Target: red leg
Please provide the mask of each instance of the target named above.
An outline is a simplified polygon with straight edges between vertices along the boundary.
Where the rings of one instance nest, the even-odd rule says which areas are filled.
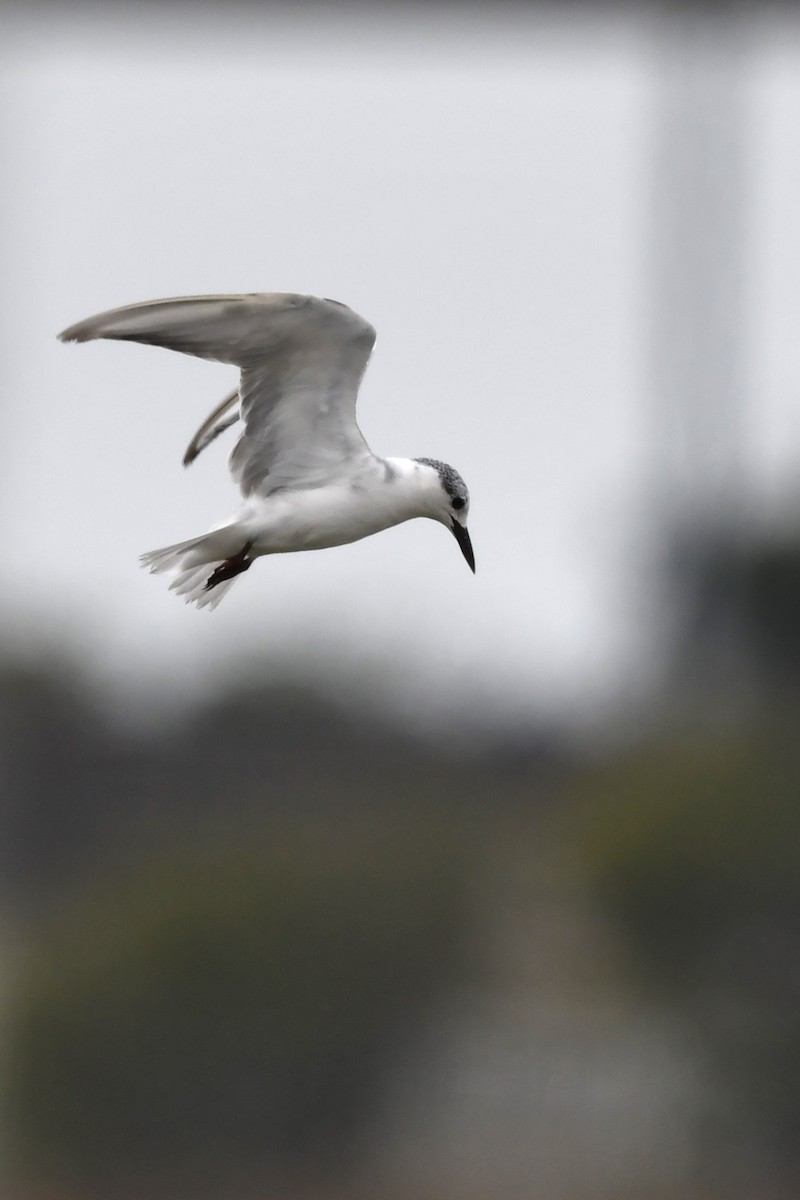
[[[247,557],[252,546],[253,542],[247,542],[239,553],[227,559],[216,568],[205,583],[204,590],[208,590],[227,580],[234,578],[239,574],[249,569],[252,564],[253,560]]]

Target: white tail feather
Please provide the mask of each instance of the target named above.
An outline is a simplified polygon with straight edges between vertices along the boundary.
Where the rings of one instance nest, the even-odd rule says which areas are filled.
[[[236,577],[224,580],[212,588],[207,587],[208,581],[217,567],[242,549],[242,535],[235,532],[235,526],[228,525],[199,537],[148,552],[140,556],[141,565],[156,574],[167,573],[175,575],[169,587],[189,603],[194,603],[200,608],[214,609],[228,592],[235,581]]]

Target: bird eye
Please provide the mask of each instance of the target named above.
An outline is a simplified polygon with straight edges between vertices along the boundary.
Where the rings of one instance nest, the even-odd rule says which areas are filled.
[[[452,508],[459,510],[463,508],[466,500],[462,497],[457,496],[452,499]]]

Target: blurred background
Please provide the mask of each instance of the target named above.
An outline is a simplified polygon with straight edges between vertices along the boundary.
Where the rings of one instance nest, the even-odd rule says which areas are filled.
[[[3,433],[0,586],[0,984],[3,1193],[13,1200],[284,1200],[610,1198],[784,1200],[800,1186],[800,488],[800,353],[796,324],[800,245],[800,13],[794,4],[264,5],[5,5],[0,58]],[[136,565],[139,552],[203,531],[237,503],[218,442],[186,473],[179,462],[190,433],[235,381],[228,369],[125,344],[59,345],[57,331],[106,307],[162,296],[246,290],[303,290],[344,300],[378,327],[378,344],[360,396],[361,427],[376,452],[450,460],[470,483],[477,577],[433,522],[413,522],[348,548],[260,561],[213,615],[186,608]]]

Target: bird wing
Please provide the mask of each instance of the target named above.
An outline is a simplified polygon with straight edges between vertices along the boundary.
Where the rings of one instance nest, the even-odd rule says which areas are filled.
[[[245,429],[231,456],[230,468],[244,495],[269,493],[280,487],[315,487],[375,461],[356,423],[355,408],[358,388],[374,344],[375,332],[371,325],[342,303],[309,296],[282,293],[180,298],[143,303],[107,312],[72,326],[60,335],[61,340],[81,342],[98,338],[140,342],[238,366],[241,371],[239,393]],[[221,414],[222,405],[209,420]]]
[[[206,447],[228,428],[239,420],[240,414],[238,409],[239,397],[239,391],[238,387],[227,395],[219,405],[208,416],[193,436],[185,452],[182,462],[184,466],[190,465]],[[236,411],[229,411],[236,405]]]

